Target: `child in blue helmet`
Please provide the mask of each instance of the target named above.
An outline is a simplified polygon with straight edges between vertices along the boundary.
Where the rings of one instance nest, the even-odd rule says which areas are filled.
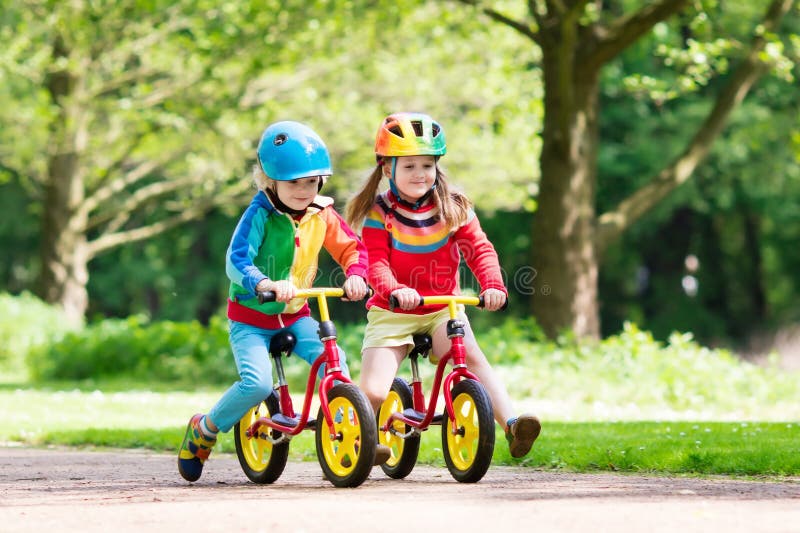
[[[334,209],[332,198],[317,195],[326,178],[332,174],[329,152],[320,137],[306,125],[285,120],[268,126],[261,137],[257,151],[258,163],[254,169],[254,180],[258,190],[236,226],[226,256],[226,272],[230,280],[228,309],[230,343],[240,379],[229,388],[207,414],[196,414],[190,420],[179,453],[178,466],[181,476],[191,482],[199,478],[219,431],[226,432],[252,407],[268,396],[273,389],[271,361],[268,352],[271,338],[282,329],[289,329],[297,340],[294,352],[310,364],[324,351],[317,334],[318,322],[310,316],[308,304],[303,300],[294,300],[297,288],[310,288],[317,273],[317,259],[321,248],[325,247],[346,274],[344,289],[349,300],[361,300],[367,295],[366,276],[367,260],[365,247]],[[275,291],[277,302],[259,304],[256,295],[260,291]],[[340,351],[342,370],[348,375],[345,354]]]

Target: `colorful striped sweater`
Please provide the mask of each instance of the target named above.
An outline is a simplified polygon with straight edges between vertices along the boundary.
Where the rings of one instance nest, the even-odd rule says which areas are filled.
[[[286,304],[276,302],[259,304],[255,292],[256,285],[265,278],[276,280],[291,280],[297,288],[310,288],[317,274],[318,256],[323,246],[342,268],[347,276],[358,275],[367,278],[367,263],[366,248],[333,207],[333,199],[318,195],[299,220],[276,209],[265,194],[259,190],[241,217],[233,234],[226,256],[226,272],[231,281],[229,292],[228,318],[251,325],[273,329],[287,326],[301,317],[309,315],[308,305],[303,299],[295,299]]]
[[[507,293],[503,280],[497,253],[481,227],[475,214],[471,209],[467,222],[455,231],[448,229],[438,216],[439,208],[429,201],[416,209],[400,203],[390,190],[378,195],[376,202],[365,221],[361,236],[368,250],[369,262],[368,281],[376,293],[367,303],[367,307],[375,306],[388,309],[388,297],[395,289],[409,287],[415,289],[421,296],[460,294],[458,268],[462,255],[481,286],[481,292],[492,287]],[[394,309],[398,312],[417,314],[429,313],[445,306],[427,306],[409,311]]]

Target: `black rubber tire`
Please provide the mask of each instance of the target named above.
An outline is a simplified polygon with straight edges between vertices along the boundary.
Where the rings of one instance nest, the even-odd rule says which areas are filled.
[[[387,431],[378,434],[378,443],[388,446],[392,451],[392,455],[388,461],[380,466],[388,477],[395,479],[403,479],[411,473],[417,461],[421,442],[419,434],[403,439],[394,436]],[[413,394],[410,386],[403,378],[395,377],[391,386],[389,395],[382,405],[377,415],[378,429],[391,413],[400,412],[413,407]],[[403,433],[408,433],[412,428],[400,422],[396,422],[402,429]]]
[[[264,437],[248,438],[245,433],[248,427],[259,418],[266,416],[272,417],[279,412],[279,401],[274,392],[264,400],[264,401],[250,409],[234,427],[234,437],[237,456],[241,467],[248,478],[255,483],[262,484],[272,483],[280,477],[287,463],[289,452],[289,440],[273,446]],[[263,425],[260,431],[263,436],[269,430],[273,439],[280,437],[282,433]]]
[[[322,408],[319,409],[315,439],[318,459],[326,478],[336,487],[355,487],[361,485],[368,477],[374,464],[377,441],[377,431],[374,412],[363,392],[354,385],[347,383],[340,383],[332,388],[328,394],[329,405],[334,422],[335,439],[330,438],[331,433],[325,421]]]
[[[460,433],[456,435],[451,435],[451,425],[446,408],[443,415],[442,428],[442,447],[446,464],[453,478],[460,482],[471,483],[479,481],[487,472],[492,460],[495,438],[494,416],[489,398],[482,384],[472,379],[464,379],[454,386],[451,392],[456,420]]]

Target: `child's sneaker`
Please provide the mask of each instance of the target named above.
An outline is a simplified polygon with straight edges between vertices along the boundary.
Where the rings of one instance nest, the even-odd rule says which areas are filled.
[[[387,445],[378,444],[376,448],[376,452],[374,462],[373,464],[376,466],[381,465],[387,462],[391,457],[391,450]]]
[[[216,438],[209,439],[200,428],[200,424],[203,414],[196,414],[190,419],[183,442],[179,451],[178,466],[179,471],[182,477],[188,481],[192,482],[198,480],[201,476],[204,463],[208,457],[216,441]]]
[[[509,448],[511,456],[515,458],[519,458],[525,456],[530,450],[534,442],[537,438],[541,430],[541,425],[539,419],[532,415],[520,415],[522,416],[508,420],[506,432],[506,438],[509,443]]]

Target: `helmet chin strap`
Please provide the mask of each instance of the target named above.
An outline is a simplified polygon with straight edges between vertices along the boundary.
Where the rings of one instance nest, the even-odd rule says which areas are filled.
[[[437,177],[429,190],[413,203],[405,200],[401,198],[400,194],[395,181],[395,174],[398,157],[392,157],[391,172],[391,176],[389,179],[389,186],[391,191],[398,200],[400,202],[410,207],[415,210],[419,208],[430,196],[433,192],[437,184],[438,176]]]
[[[269,187],[266,191],[270,199],[276,208],[283,213],[287,213],[291,215],[300,215],[305,213],[307,209],[299,210],[293,209],[288,206],[280,200],[276,191]]]

